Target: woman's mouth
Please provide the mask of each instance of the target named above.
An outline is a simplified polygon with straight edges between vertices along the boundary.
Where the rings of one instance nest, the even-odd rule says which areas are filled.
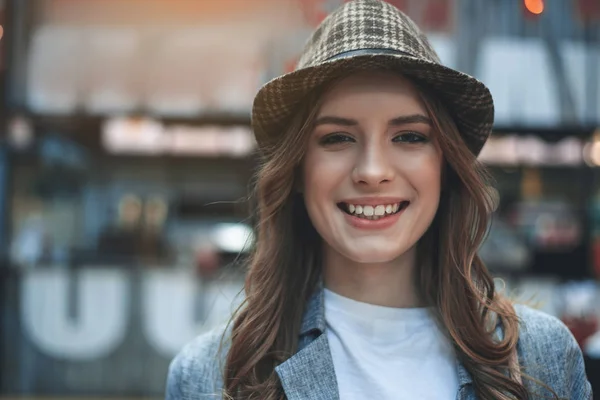
[[[341,202],[337,204],[338,208],[347,214],[359,218],[369,220],[378,220],[400,212],[406,208],[410,203],[409,201],[403,201],[401,202],[388,204],[374,205],[364,205]]]

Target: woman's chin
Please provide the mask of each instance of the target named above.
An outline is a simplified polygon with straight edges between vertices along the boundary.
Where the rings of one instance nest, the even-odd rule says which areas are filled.
[[[380,264],[389,263],[401,257],[404,252],[400,251],[389,251],[389,249],[374,249],[370,250],[352,251],[351,254],[346,254],[346,257],[356,263],[363,264]]]

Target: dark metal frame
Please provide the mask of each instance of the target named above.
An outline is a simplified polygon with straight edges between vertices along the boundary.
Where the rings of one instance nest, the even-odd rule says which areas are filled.
[[[15,271],[10,267],[9,258],[11,225],[10,220],[11,215],[12,161],[11,150],[7,140],[8,125],[12,114],[23,106],[23,91],[25,84],[24,67],[27,40],[33,21],[32,0],[6,0],[5,5],[3,27],[4,31],[2,47],[3,52],[0,56],[4,61],[4,70],[0,71],[0,324],[3,328],[0,334],[0,354],[6,354],[8,341],[7,336],[14,334],[7,324],[9,317],[11,299],[10,284],[14,277]],[[8,371],[4,370],[6,366],[0,363],[0,394],[6,384]]]

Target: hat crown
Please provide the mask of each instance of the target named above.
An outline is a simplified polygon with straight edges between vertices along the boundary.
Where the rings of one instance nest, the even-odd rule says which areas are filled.
[[[354,50],[379,49],[391,50],[439,64],[439,57],[424,34],[410,18],[394,6],[384,1],[378,0],[353,0],[340,7],[326,18],[313,33],[306,45],[297,66],[297,69],[318,65],[332,58]]]

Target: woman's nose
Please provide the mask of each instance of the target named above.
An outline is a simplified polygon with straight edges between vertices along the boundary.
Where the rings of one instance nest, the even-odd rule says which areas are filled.
[[[354,182],[358,184],[363,184],[375,186],[393,180],[394,173],[389,153],[381,144],[370,144],[363,147],[358,155],[352,177]]]

